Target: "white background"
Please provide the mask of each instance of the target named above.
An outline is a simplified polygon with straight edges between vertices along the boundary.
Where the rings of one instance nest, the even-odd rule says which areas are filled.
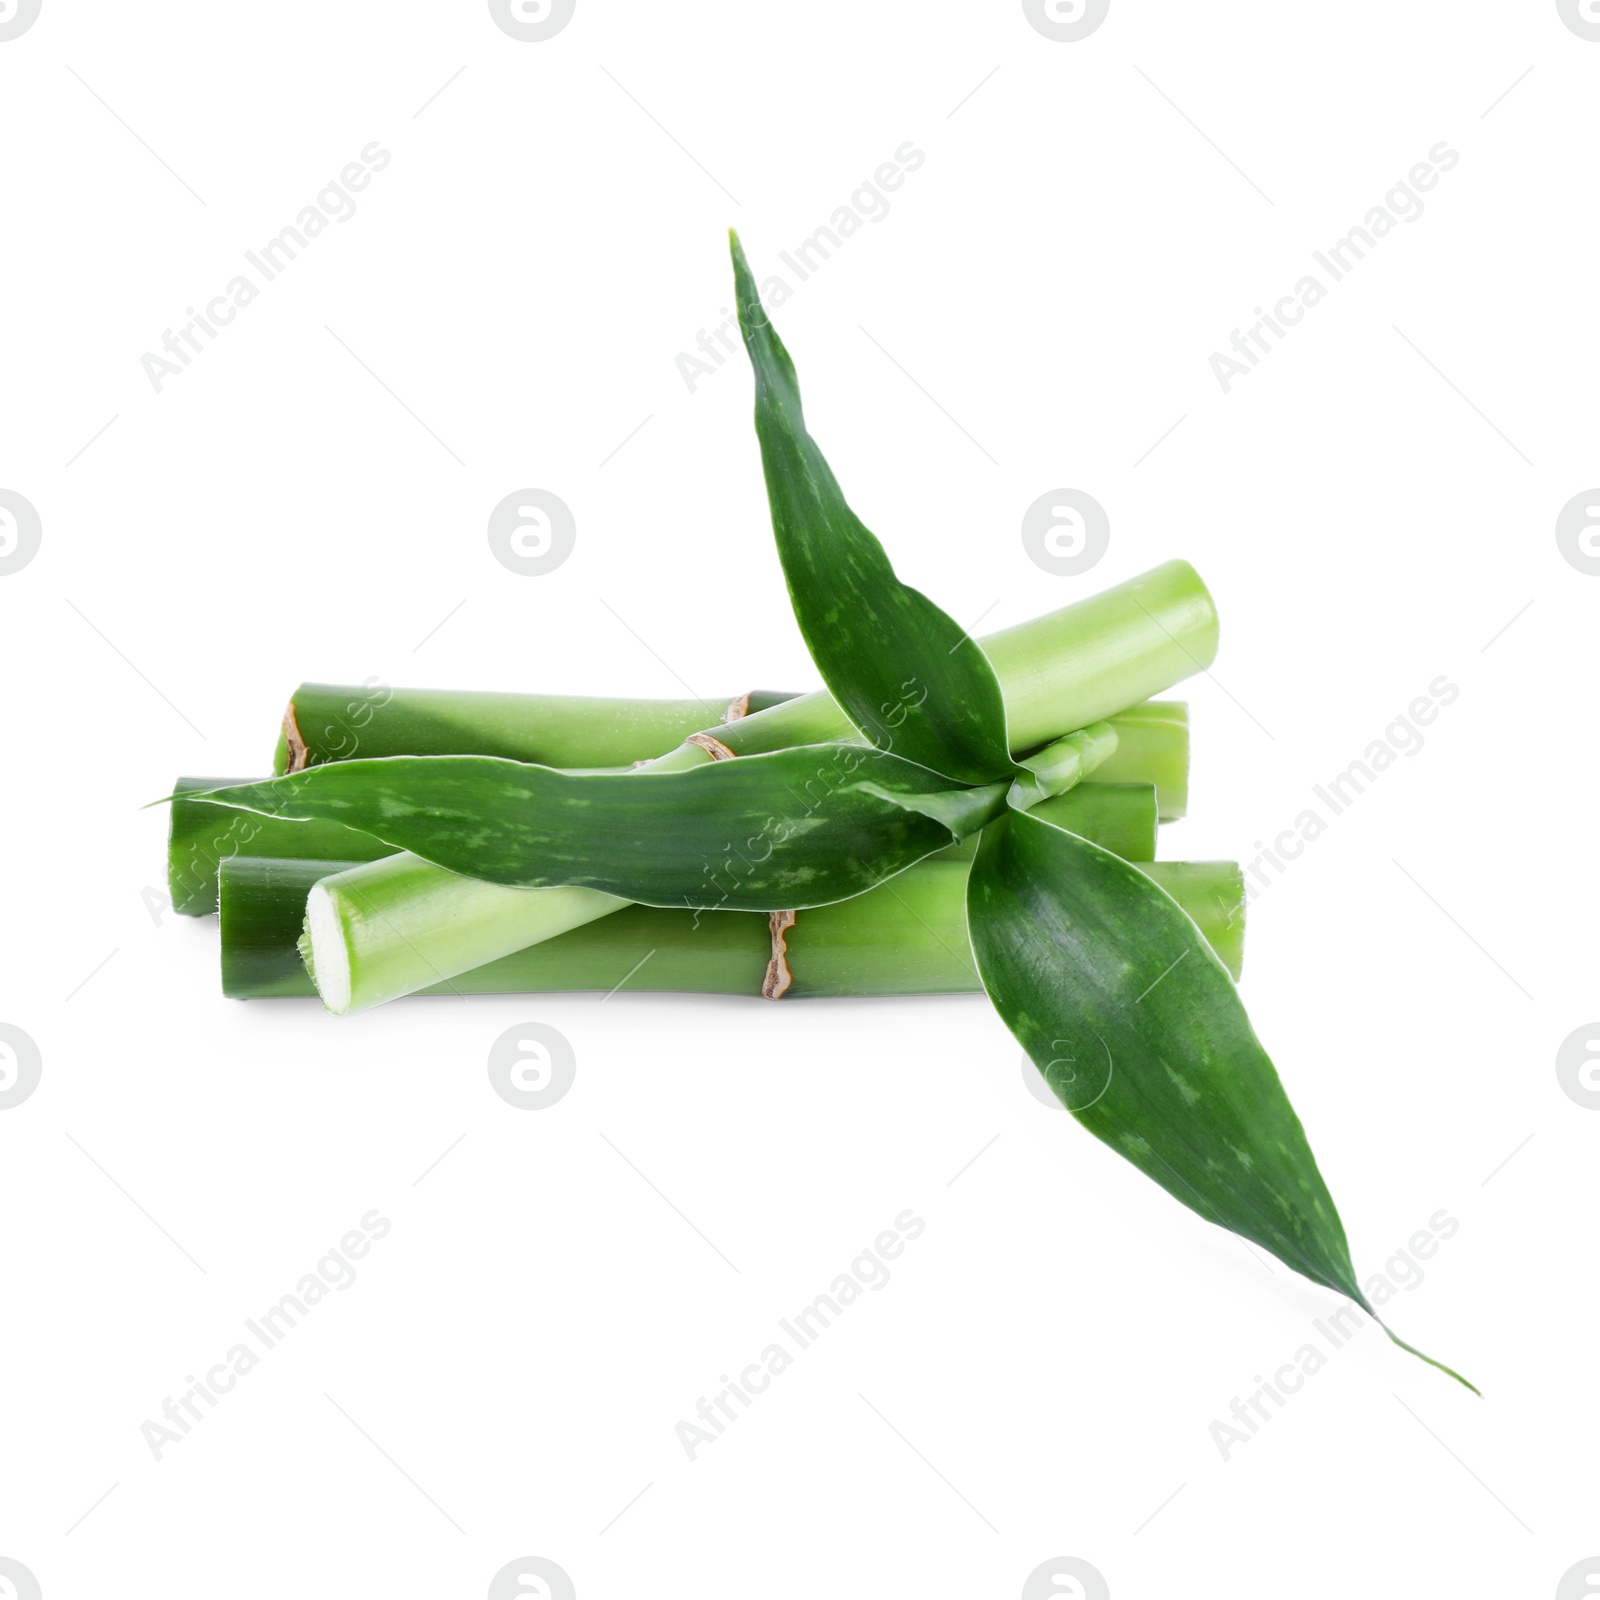
[[[1570,1566],[1594,1554],[1594,1113],[1560,1090],[1555,1050],[1594,1015],[1595,579],[1561,558],[1556,513],[1596,480],[1594,101],[1600,54],[1553,5],[1114,5],[1092,38],[1051,43],[1016,5],[584,1],[558,38],[520,44],[481,5],[45,5],[37,24],[0,48],[4,318],[0,483],[39,509],[41,553],[0,584],[6,746],[0,1015],[42,1050],[40,1089],[0,1119],[0,1552],[34,1572],[45,1595],[479,1595],[515,1556],[558,1561],[582,1596],[1014,1595],[1049,1557],[1090,1561],[1116,1596],[1553,1595]],[[742,361],[687,389],[673,362],[730,302],[724,228],[735,223],[762,274],[909,139],[927,161],[779,313],[823,448],[904,575],[982,631],[1024,619],[1178,555],[1202,571],[1224,617],[1216,675],[1186,684],[1196,732],[1192,817],[1163,834],[1168,857],[1239,857],[1281,830],[1441,673],[1458,700],[1251,908],[1244,996],[1307,1126],[1366,1278],[1443,1208],[1460,1228],[1391,1307],[1398,1330],[1479,1382],[1481,1401],[1365,1330],[1226,1463],[1208,1431],[1338,1303],[1184,1210],[1022,1085],[1018,1050],[985,1001],[782,1004],[621,996],[409,1002],[342,1022],[305,1003],[230,1004],[217,995],[214,926],[162,911],[163,812],[139,810],[179,774],[264,771],[283,700],[300,679],[670,696],[813,685],[772,549]],[[692,1465],[672,1430],[907,1207],[927,1222],[896,1268]],[[158,1464],[139,1430],[373,1207],[394,1224],[361,1268]],[[159,396],[139,361],[375,139],[392,164]],[[1460,164],[1227,396],[1207,360],[1443,140]],[[514,1111],[490,1091],[488,1045],[525,1019],[560,1028],[578,1053],[576,1088],[550,1111]],[[1111,516],[1110,553],[1083,578],[1043,574],[1020,544],[1025,507],[1063,485],[1094,494]],[[514,576],[489,551],[489,508],[524,485],[560,494],[578,519],[576,552],[548,577]]]

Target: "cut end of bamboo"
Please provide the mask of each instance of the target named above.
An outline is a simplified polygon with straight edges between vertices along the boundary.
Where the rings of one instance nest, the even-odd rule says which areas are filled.
[[[305,934],[301,948],[308,969],[327,1010],[337,1016],[349,1012],[352,996],[352,981],[349,951],[344,935],[343,923],[333,897],[320,881],[312,887],[307,898]]]

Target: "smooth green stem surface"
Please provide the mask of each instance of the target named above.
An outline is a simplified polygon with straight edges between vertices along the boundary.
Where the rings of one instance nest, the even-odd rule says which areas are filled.
[[[631,906],[417,992],[442,995],[639,990],[760,996],[771,952],[769,920],[765,915]],[[926,861],[856,899],[801,913],[787,934],[788,998],[979,992],[982,987],[971,961],[965,922],[966,861]],[[309,997],[316,992],[295,946],[308,894],[329,865],[319,861],[233,857],[220,867],[223,992],[233,998]],[[1243,938],[1244,892],[1241,872],[1233,863],[1177,863],[1142,865],[1193,918],[1236,976]]]
[[[303,954],[329,1011],[342,1015],[439,984],[526,945],[538,943],[621,909],[629,901],[581,887],[515,888],[459,877],[405,852],[324,877],[308,894]]]
[[[1113,717],[1207,668],[1216,655],[1218,624],[1214,603],[1195,570],[1185,561],[1171,561],[1131,580],[1059,610],[978,640],[999,678],[1006,709],[1011,751],[1021,755],[1095,722]],[[738,756],[803,744],[860,738],[830,695],[816,691],[710,732]]]
[[[291,857],[362,863],[393,855],[392,847],[366,834],[326,821],[284,821],[187,799],[188,794],[247,780],[187,776],[177,779],[169,809],[168,882],[173,909],[182,915],[203,916],[218,910],[218,868],[221,861],[234,856]]]
[[[298,766],[395,755],[483,754],[562,768],[626,767],[674,748],[692,733],[725,719],[744,696],[703,700],[629,699],[387,687],[383,684],[339,685],[304,683],[295,691],[286,711],[275,754],[274,775],[284,774],[296,756]],[[752,691],[748,706],[757,711],[796,697],[782,692]],[[292,749],[291,732],[300,749]]]
[[[1007,802],[1021,810],[1029,809],[1042,801],[1069,791],[1089,777],[1115,753],[1118,743],[1118,732],[1109,722],[1101,721],[1068,735],[1019,760],[1018,764],[1026,773],[1012,782]]]
[[[1180,701],[1149,700],[1120,712],[1108,720],[1118,735],[1117,748],[1092,775],[1092,783],[1152,783],[1156,786],[1160,821],[1180,820],[1187,812],[1190,760],[1190,745],[1188,705]]]
[[[1032,813],[1091,841],[1130,862],[1145,863],[1155,860],[1158,826],[1156,791],[1151,784],[1106,784],[1091,780],[1032,807]],[[974,859],[980,835],[974,834],[933,855],[932,860]]]
[[[284,726],[294,725],[304,744],[305,765],[357,757],[430,754],[484,754],[579,770],[624,770],[676,748],[687,737],[730,708],[730,701],[663,700],[527,695],[477,691],[391,689],[381,685],[302,684],[290,702]],[[250,780],[180,777],[174,787],[168,846],[169,893],[177,913],[202,916],[217,910],[217,869],[221,859],[237,855],[323,859],[354,864],[381,859],[395,852],[383,842],[335,823],[282,821],[238,812],[230,816],[215,806],[183,799],[187,793]],[[792,692],[756,691],[740,698],[750,709],[761,710],[796,697]],[[280,733],[273,775],[286,772],[290,755],[287,733]]]
[[[1237,862],[1225,861],[1152,863],[1141,866],[1189,915],[1237,982],[1242,972],[1245,924],[1245,889],[1242,870]]]
[[[460,877],[411,857],[351,869],[328,879],[309,897],[308,914],[313,969],[329,1011],[343,1015],[398,998],[605,914],[567,889],[514,889]],[[1012,752],[1021,755],[1138,703],[1209,666],[1217,646],[1217,616],[1211,597],[1189,563],[1174,561],[1074,605],[983,639],[1004,693]],[[709,739],[737,756],[858,736],[830,695],[819,691],[709,730]],[[647,765],[648,770],[681,770],[713,759],[706,747],[688,742]],[[407,915],[400,902],[412,894],[424,902],[421,912]],[[535,896],[562,896],[542,905]]]

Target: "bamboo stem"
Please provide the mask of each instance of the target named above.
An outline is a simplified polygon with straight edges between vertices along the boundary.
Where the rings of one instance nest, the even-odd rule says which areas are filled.
[[[1050,798],[1069,792],[1086,780],[1115,753],[1119,742],[1116,729],[1108,722],[1102,721],[1067,735],[1029,756],[1017,759],[1022,772],[1012,783],[1007,802],[1019,810],[1027,810]]]
[[[692,733],[725,720],[741,702],[758,711],[794,698],[792,694],[764,691],[706,701],[561,696],[307,683],[298,686],[286,710],[275,757],[274,774],[335,760],[417,754],[485,754],[561,768],[624,768],[675,748]]]
[[[431,995],[635,990],[760,996],[771,949],[768,917],[754,912],[706,912],[630,906],[415,992]],[[926,861],[855,899],[802,913],[787,933],[788,997],[889,996],[980,992],[982,987],[970,956],[965,919],[966,861]],[[308,893],[330,865],[320,861],[233,857],[220,866],[223,993],[233,998],[309,997],[317,992],[295,948]],[[1236,977],[1241,960],[1245,904],[1242,874],[1235,863],[1142,863],[1141,867],[1187,911]]]
[[[297,859],[281,852],[287,863],[282,874],[273,873],[271,860],[244,856],[222,861],[222,930],[225,992],[243,997],[256,993],[309,993],[311,984],[295,946],[305,921],[309,893],[320,880],[335,881],[358,863]],[[439,973],[427,970],[417,949],[418,939],[435,944],[446,932],[457,895],[447,874],[443,879],[409,854],[386,856],[374,871],[362,876],[348,898],[361,915],[384,924],[385,937],[373,953],[391,965],[391,971],[374,967],[374,981],[410,985],[410,991],[451,992]],[[1151,784],[1088,785],[1040,803],[1037,814],[1130,861],[1147,862],[1154,859],[1157,829],[1156,792]],[[573,917],[573,928],[606,915],[621,904],[610,897],[574,888],[538,900],[556,922]],[[966,863],[976,854],[975,836],[930,859]],[[255,937],[253,917],[257,901],[267,906],[265,939]],[[465,973],[478,966],[469,944],[459,951]],[[480,925],[469,920],[457,936],[470,942]],[[263,942],[266,950],[264,969],[252,953]],[[285,832],[304,825],[283,822],[274,826]],[[541,891],[501,890],[506,895],[532,895]],[[288,988],[256,987],[284,980]],[[337,896],[334,904],[344,909],[345,896]],[[441,884],[444,888],[443,910],[438,903]]]
[[[1218,626],[1215,605],[1198,575],[1186,561],[1172,561],[1080,602],[978,640],[999,678],[1005,704],[1011,750],[1019,756],[1092,723],[1112,718],[1208,667],[1216,654]],[[737,755],[750,755],[793,745],[859,737],[830,695],[820,692],[800,697],[711,732]]]
[[[416,860],[399,866],[375,862],[329,877],[311,891],[307,911],[313,970],[328,1010],[341,1015],[386,1002],[602,915],[593,902],[574,899],[572,890],[514,889],[460,877]],[[1215,605],[1190,565],[1176,560],[1102,593],[984,640],[1005,697],[1012,751],[1020,755],[1137,703],[1208,666],[1217,646]],[[831,696],[816,692],[710,729],[710,746],[745,755],[856,735]],[[679,770],[711,761],[707,748],[687,742],[647,765],[650,771]],[[408,912],[401,902],[413,894],[425,903],[421,913]],[[535,896],[563,896],[543,903]]]
[[[170,805],[168,848],[168,886],[173,909],[181,915],[203,916],[218,910],[218,865],[223,859],[240,856],[341,860],[350,864],[369,862],[393,854],[392,848],[371,836],[331,822],[279,820],[187,799],[186,795],[246,780],[186,776],[178,778]]]
[[[1147,783],[1155,785],[1161,822],[1179,820],[1186,814],[1189,782],[1190,752],[1188,705],[1181,701],[1148,700],[1125,710],[1108,719],[1118,736],[1117,749],[1101,763],[1090,781],[1097,783]]]
[[[1088,839],[1129,862],[1144,863],[1155,860],[1158,825],[1156,790],[1150,783],[1100,783],[1097,777],[1032,807],[1033,814]],[[974,834],[929,858],[933,860],[970,860],[975,856],[980,835]]]
[[[396,853],[385,843],[336,823],[287,821],[222,808],[186,798],[191,793],[254,780],[184,776],[176,780],[170,810],[167,881],[174,910],[183,915],[204,916],[217,911],[217,873],[220,860],[237,855],[270,858],[320,859],[352,865],[378,860]],[[1120,785],[1152,786],[1161,821],[1182,816],[1187,798],[1189,747],[1187,708],[1183,702],[1151,701],[1114,716],[1108,724],[1118,735],[1117,747],[1073,793]],[[480,695],[465,692],[458,696],[464,747],[479,743],[471,716]],[[757,692],[750,697],[752,705],[775,704],[787,697]],[[970,858],[976,842],[969,840],[949,851]],[[1152,859],[1156,811],[1152,811],[1150,852],[1128,859]],[[459,754],[490,753],[476,748],[461,748]],[[390,754],[420,753],[401,750]]]
[[[418,754],[486,754],[577,770],[623,771],[670,750],[725,711],[742,715],[796,698],[792,693],[757,690],[724,702],[525,695],[470,691],[389,689],[385,686],[302,684],[287,706],[273,773],[339,759]],[[180,777],[174,786],[168,844],[169,892],[175,911],[188,916],[216,912],[219,860],[236,855],[329,860],[357,864],[389,857],[395,851],[381,841],[334,823],[285,821],[244,813],[225,814],[217,807],[183,798],[189,793],[251,780]]]

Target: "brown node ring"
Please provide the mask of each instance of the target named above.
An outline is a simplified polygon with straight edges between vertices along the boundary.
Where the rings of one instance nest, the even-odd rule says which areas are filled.
[[[720,761],[736,759],[736,753],[709,733],[698,732],[688,736],[686,743],[694,745],[707,752],[713,761]]]
[[[771,1000],[780,999],[791,986],[792,976],[786,959],[787,951],[786,934],[796,925],[797,913],[792,910],[773,912],[768,916],[771,941],[771,955],[762,986],[762,997]]]
[[[771,943],[771,955],[763,980],[761,992],[763,997],[773,1001],[781,998],[792,984],[792,975],[787,962],[786,934],[796,923],[796,911],[788,910],[768,914]],[[713,761],[737,759],[736,753],[709,733],[699,732],[689,736],[688,742],[706,751]],[[750,695],[746,693],[730,703],[725,721],[734,722],[747,715]]]
[[[294,702],[291,700],[287,706],[282,721],[282,726],[288,757],[286,772],[291,774],[304,770],[309,764],[310,752],[297,726]]]

